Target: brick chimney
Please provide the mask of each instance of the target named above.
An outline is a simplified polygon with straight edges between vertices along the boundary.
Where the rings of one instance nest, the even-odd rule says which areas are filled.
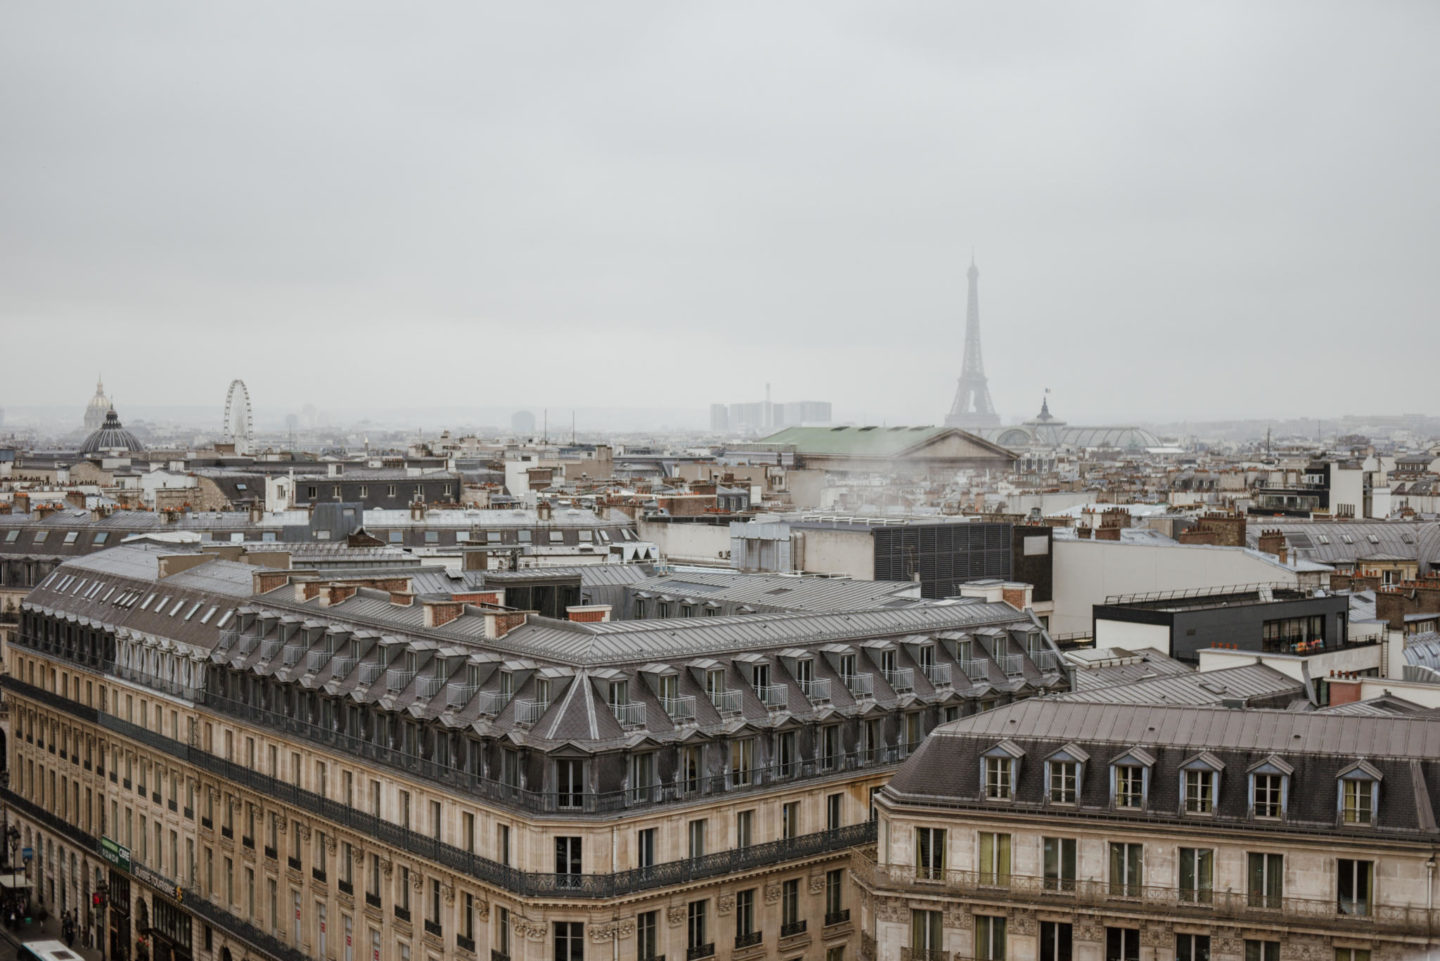
[[[425,627],[431,628],[440,627],[458,618],[463,611],[464,604],[456,601],[442,601],[424,600],[422,603],[424,614],[423,622]]]
[[[1278,529],[1262,529],[1257,545],[1259,552],[1276,555],[1283,565],[1288,562],[1288,546],[1284,533]]]
[[[389,590],[389,597],[390,603],[395,606],[411,606],[414,601],[414,595],[406,591]]]
[[[604,605],[574,605],[566,607],[567,619],[573,622],[603,622],[611,620],[612,605]]]
[[[354,595],[358,589],[356,585],[329,585],[321,596],[321,604],[328,607],[340,603]]]

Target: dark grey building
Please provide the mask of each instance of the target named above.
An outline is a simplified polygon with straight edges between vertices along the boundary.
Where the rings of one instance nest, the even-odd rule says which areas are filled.
[[[1183,662],[1196,663],[1200,650],[1220,646],[1278,654],[1315,654],[1348,647],[1347,628],[1349,597],[1344,595],[1315,595],[1296,589],[1258,587],[1203,593],[1177,592],[1112,597],[1093,608],[1092,621],[1096,646],[1151,647]]]

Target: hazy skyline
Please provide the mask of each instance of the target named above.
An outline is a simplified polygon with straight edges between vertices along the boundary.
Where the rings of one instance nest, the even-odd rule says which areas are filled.
[[[0,406],[84,405],[99,371],[123,405],[219,405],[233,376],[265,407],[678,407],[761,399],[768,380],[777,400],[830,399],[839,417],[937,424],[950,405],[963,349],[965,266],[976,251],[986,367],[995,403],[1007,421],[1033,415],[1047,386],[1057,415],[1082,422],[1432,411],[1430,365],[1439,344],[1429,272],[1437,247],[1436,9],[1433,4],[866,4],[236,5],[178,3],[74,6],[13,2],[0,7],[0,319],[7,355]]]

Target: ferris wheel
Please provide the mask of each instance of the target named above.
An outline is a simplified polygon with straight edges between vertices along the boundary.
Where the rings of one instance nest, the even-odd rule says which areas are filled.
[[[234,443],[236,454],[247,454],[253,451],[253,428],[251,403],[247,388],[243,381],[237,378],[230,383],[226,400],[223,427],[225,442]]]

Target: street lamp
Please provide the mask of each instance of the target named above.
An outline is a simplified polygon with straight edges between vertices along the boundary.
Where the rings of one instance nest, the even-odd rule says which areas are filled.
[[[108,884],[102,879],[97,884],[92,896],[92,903],[98,918],[101,961],[104,961],[106,954],[106,943],[108,939],[107,909],[108,905]]]

